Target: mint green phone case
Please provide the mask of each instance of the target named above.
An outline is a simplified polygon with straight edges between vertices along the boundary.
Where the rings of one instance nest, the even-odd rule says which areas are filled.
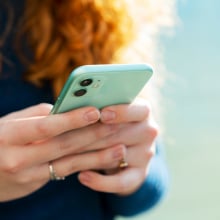
[[[53,108],[51,114],[60,113],[68,111],[77,108],[87,106],[94,106],[100,109],[106,106],[118,104],[122,104],[129,103],[134,99],[144,86],[153,74],[153,71],[151,66],[147,64],[106,64],[104,65],[87,65],[79,67],[72,71],[57,100]]]

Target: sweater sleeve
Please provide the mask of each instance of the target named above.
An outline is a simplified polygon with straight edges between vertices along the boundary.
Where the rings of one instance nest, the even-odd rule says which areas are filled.
[[[155,156],[152,158],[148,175],[146,179],[140,188],[136,192],[131,195],[123,197],[113,194],[105,194],[105,202],[110,212],[114,215],[128,216],[132,216],[148,210],[153,207],[163,198],[166,193],[168,188],[169,178],[168,172],[166,164],[164,157],[164,153],[161,144],[157,144],[157,148]]]

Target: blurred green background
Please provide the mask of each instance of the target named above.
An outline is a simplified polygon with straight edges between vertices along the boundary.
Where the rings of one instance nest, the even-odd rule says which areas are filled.
[[[220,131],[220,76],[219,72],[220,66],[220,0],[178,0],[177,7],[180,22],[175,29],[175,34],[170,37],[163,36],[161,42],[163,46],[166,68],[170,72],[172,77],[166,82],[166,86],[163,90],[163,94],[165,99],[165,122],[166,128],[165,137],[167,156],[171,177],[171,182],[170,191],[168,195],[158,207],[145,214],[129,219],[142,220],[192,220],[196,219],[203,220],[220,220],[220,214]]]

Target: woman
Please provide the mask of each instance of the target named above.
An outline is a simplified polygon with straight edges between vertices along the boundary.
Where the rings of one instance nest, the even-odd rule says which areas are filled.
[[[153,118],[151,110],[144,94],[145,99],[138,99],[129,105],[110,106],[100,110],[90,106],[61,114],[50,115],[51,105],[38,103],[53,103],[60,91],[70,71],[76,67],[85,64],[136,62],[146,61],[152,62],[153,50],[149,50],[148,44],[153,49],[153,38],[159,26],[164,24],[165,19],[169,17],[169,12],[166,4],[172,1],[135,1],[47,0],[43,1],[33,0],[19,1],[11,0],[1,4],[1,18],[3,22],[1,33],[1,70],[0,91],[2,95],[0,126],[0,178],[0,209],[1,219],[112,219],[116,216],[121,215],[127,216],[136,214],[151,208],[159,201],[166,190],[167,184],[167,173],[158,142],[156,143],[158,128]],[[148,86],[147,97],[152,97],[152,87]],[[157,16],[165,18],[161,20]]]

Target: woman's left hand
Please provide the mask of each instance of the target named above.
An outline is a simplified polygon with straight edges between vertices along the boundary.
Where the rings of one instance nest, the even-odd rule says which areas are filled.
[[[101,141],[94,143],[96,148],[100,148],[105,145],[105,146],[110,147],[119,144],[125,145],[126,149],[126,155],[125,160],[129,165],[125,168],[116,167],[114,170],[105,170],[101,172],[93,171],[82,171],[79,175],[79,179],[82,184],[94,190],[103,192],[116,193],[120,195],[129,195],[136,191],[142,184],[146,178],[151,158],[152,158],[155,153],[155,139],[158,134],[158,127],[153,118],[149,104],[143,99],[138,99],[129,105],[117,105],[104,108],[101,112],[101,122],[107,124],[117,124],[119,127],[119,131],[117,134],[111,135]]]

